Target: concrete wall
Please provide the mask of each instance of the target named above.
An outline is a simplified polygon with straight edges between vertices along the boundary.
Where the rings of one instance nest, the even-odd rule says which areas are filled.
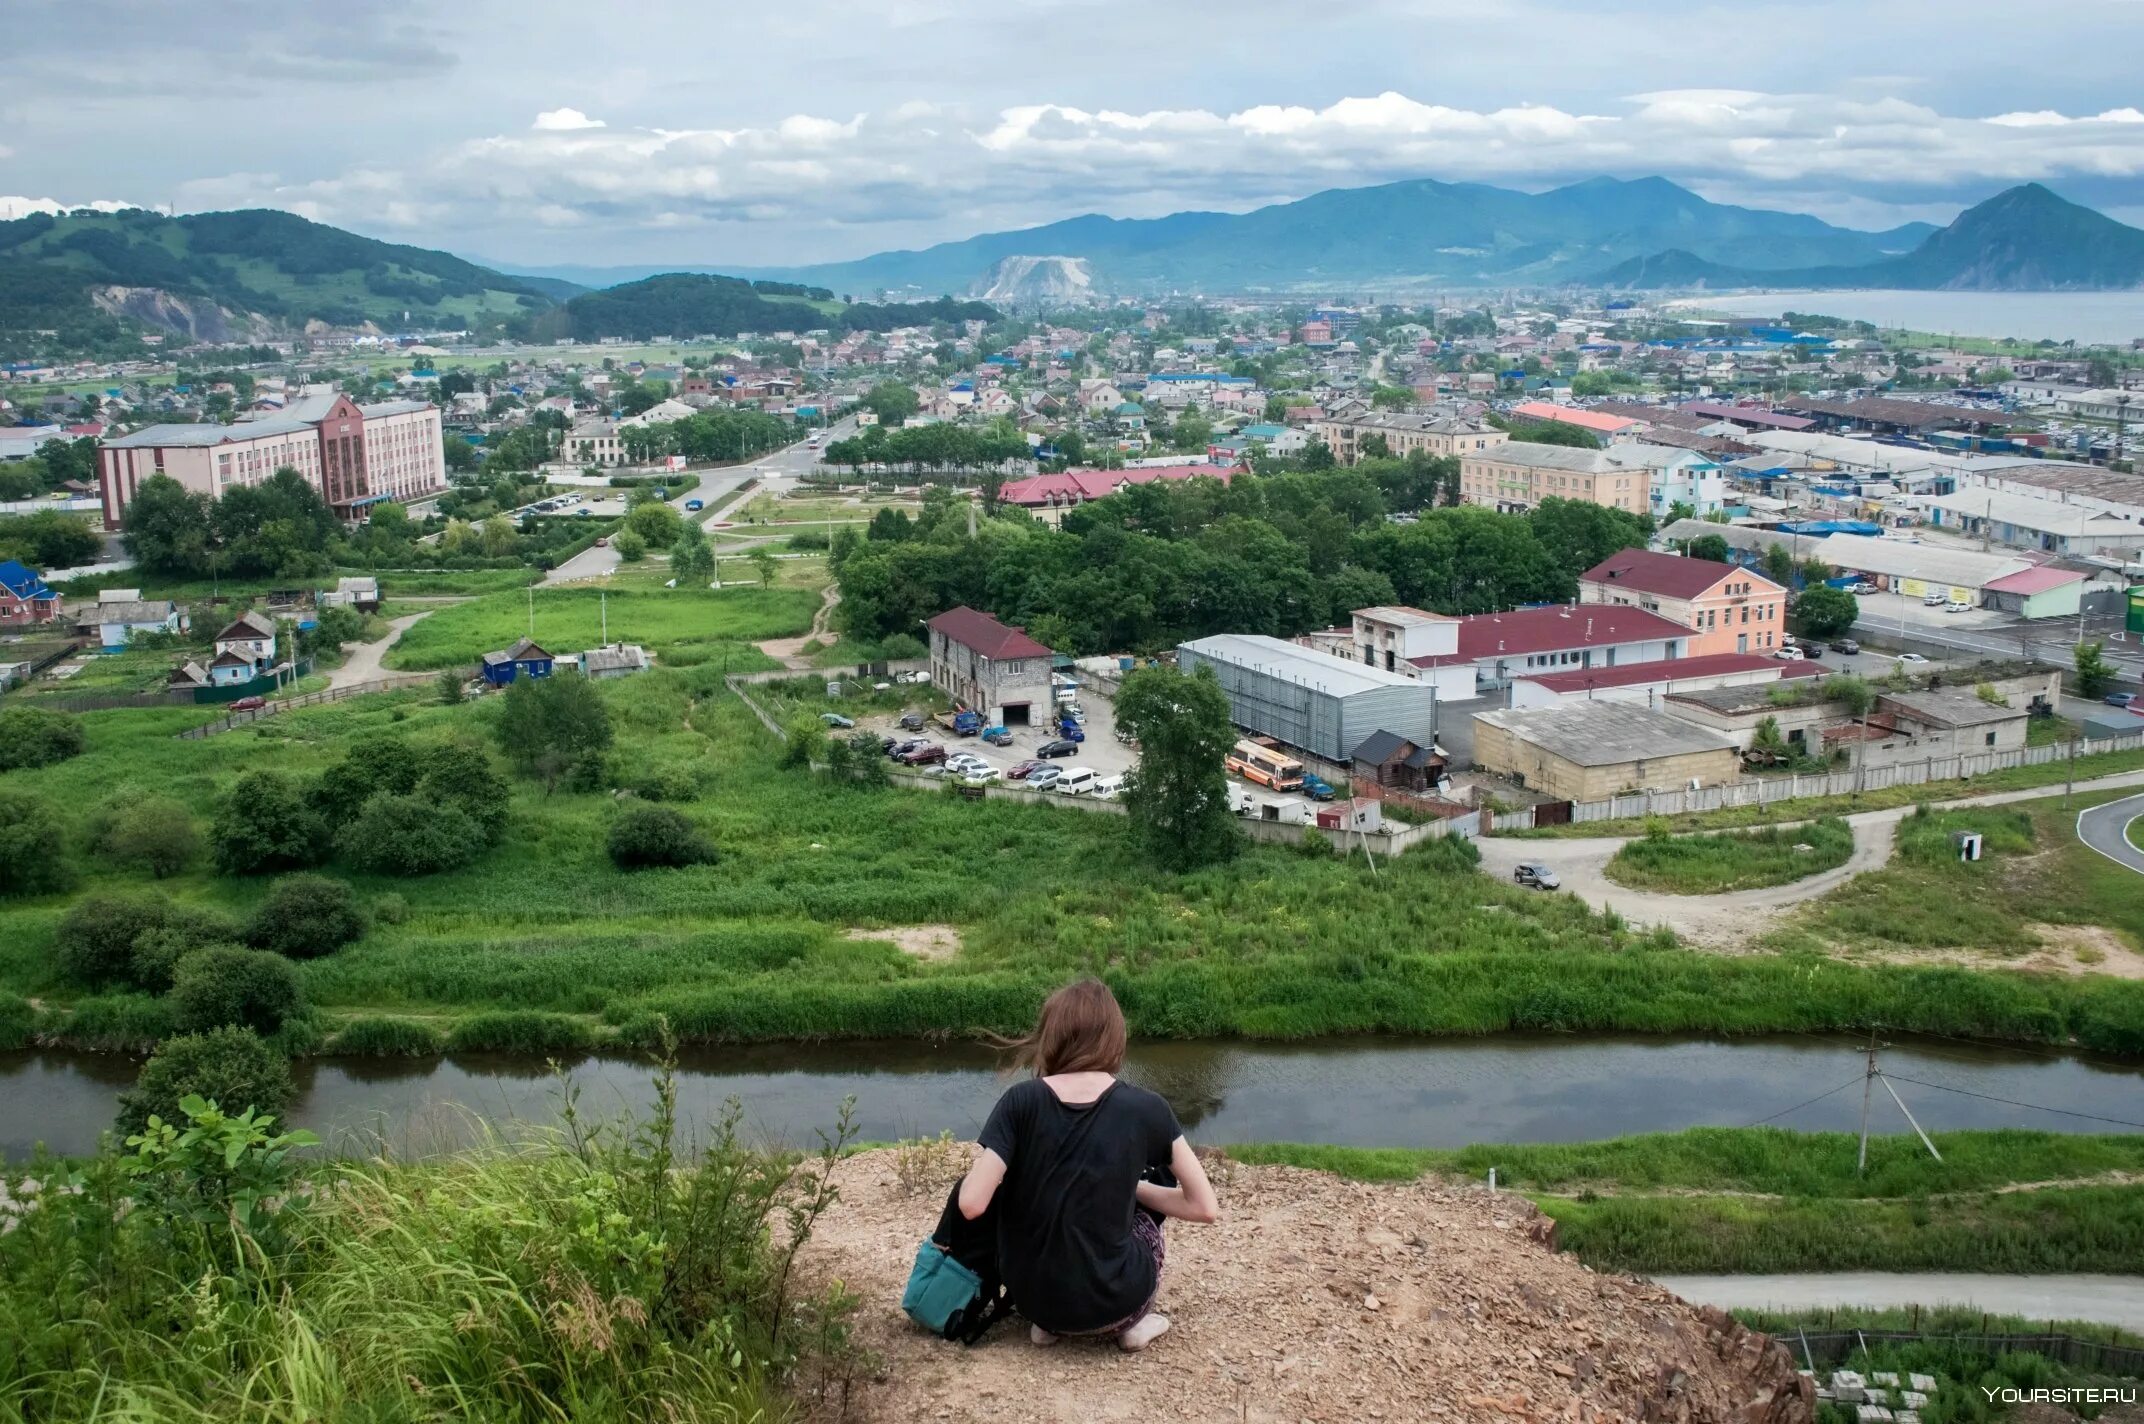
[[[1597,800],[1631,789],[1682,789],[1694,778],[1707,785],[1731,780],[1740,775],[1739,759],[1732,749],[1721,748],[1600,766],[1585,766],[1553,754],[1501,727],[1476,720],[1474,756],[1476,766],[1518,779],[1524,786],[1554,798],[1576,801]]]

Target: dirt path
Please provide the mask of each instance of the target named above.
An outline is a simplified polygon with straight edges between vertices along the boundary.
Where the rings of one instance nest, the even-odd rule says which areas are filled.
[[[406,629],[438,610],[430,608],[388,621],[389,633],[374,642],[353,645],[343,666],[331,671],[329,689],[355,685],[379,679],[383,674],[382,659]]]
[[[1677,895],[1624,888],[1605,878],[1604,866],[1630,837],[1543,839],[1488,837],[1478,840],[1484,870],[1505,879],[1520,862],[1544,862],[1556,870],[1563,886],[1599,911],[1614,911],[1637,928],[1664,924],[1698,945],[1735,949],[1772,926],[1772,913],[1830,892],[1855,876],[1888,864],[1899,823],[1913,812],[1908,805],[1846,816],[1855,838],[1854,854],[1843,866],[1784,885],[1713,895]],[[2042,787],[1932,803],[1944,809],[2004,804],[2059,795],[2059,788]],[[2078,783],[2080,791],[2144,784],[2144,772],[2131,772]]]
[[[809,670],[812,665],[809,659],[802,655],[802,649],[815,639],[823,646],[838,642],[839,634],[830,628],[831,612],[841,599],[838,584],[829,583],[822,591],[822,600],[805,635],[787,638],[765,640],[757,645],[761,651],[781,662],[785,667],[795,670]]]
[[[1433,1182],[1373,1186],[1292,1168],[1222,1165],[1218,1182],[1224,1217],[1210,1228],[1170,1224],[1159,1305],[1173,1327],[1143,1354],[1129,1357],[1107,1343],[1073,1340],[1039,1350],[1017,1319],[1001,1324],[976,1348],[930,1338],[900,1315],[897,1303],[919,1241],[928,1234],[964,1152],[918,1191],[902,1188],[893,1149],[852,1157],[836,1170],[843,1197],[812,1239],[799,1269],[816,1285],[837,1278],[861,1298],[854,1334],[883,1367],[816,1402],[813,1420],[1092,1424],[1096,1421],[1231,1421],[1235,1424],[1447,1420],[1452,1424],[1528,1420],[1807,1421],[1811,1411],[1785,1350],[1636,1278],[1600,1275],[1541,1244],[1546,1222],[1522,1198]]]

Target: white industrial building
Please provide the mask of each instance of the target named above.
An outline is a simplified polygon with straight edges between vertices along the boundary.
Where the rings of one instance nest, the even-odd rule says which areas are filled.
[[[1421,746],[1435,745],[1439,701],[1434,684],[1267,636],[1224,634],[1189,641],[1178,648],[1178,666],[1187,672],[1209,666],[1229,699],[1232,721],[1255,734],[1264,735],[1329,762],[1348,764],[1354,750],[1377,731],[1389,731]]]

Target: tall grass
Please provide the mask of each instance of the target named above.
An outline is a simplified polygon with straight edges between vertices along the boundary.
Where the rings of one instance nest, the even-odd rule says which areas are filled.
[[[1626,844],[1607,862],[1604,874],[1625,886],[1677,894],[1712,894],[1784,884],[1844,865],[1854,852],[1853,830],[1842,820],[1830,818],[1791,828],[1769,827],[1753,831],[1694,835],[1651,834]]]
[[[606,615],[610,640],[641,643],[659,651],[691,646],[749,642],[806,632],[819,601],[814,594],[798,589],[654,590],[624,588],[608,591],[574,586],[535,589],[532,600],[527,592],[495,594],[448,606],[407,630],[385,659],[390,668],[425,670],[472,663],[482,652],[503,647],[529,632],[532,605],[535,640],[557,654],[592,647],[602,641]]]

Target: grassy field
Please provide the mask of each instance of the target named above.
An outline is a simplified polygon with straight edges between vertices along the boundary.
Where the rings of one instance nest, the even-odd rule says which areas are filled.
[[[383,597],[423,597],[472,596],[524,587],[542,576],[541,571],[521,566],[504,569],[377,571]],[[129,586],[141,587],[144,598],[170,598],[183,605],[208,601],[213,596],[235,603],[294,587],[314,587],[332,590],[338,577],[374,576],[371,569],[348,567],[318,581],[263,579],[172,579],[128,571]],[[73,581],[63,590],[74,596],[94,597],[99,587],[110,587],[118,575],[102,575]]]
[[[1843,865],[1853,855],[1853,831],[1845,822],[1832,818],[1790,828],[1769,827],[1752,831],[1674,836],[1664,832],[1628,842],[1606,864],[1605,875],[1620,885],[1678,894],[1711,894],[1784,884]]]
[[[2010,791],[2062,785],[2072,773],[2067,759],[2039,765],[2011,768],[1965,779],[1883,788],[1844,796],[1803,798],[1662,817],[1672,832],[1726,830],[1822,818]],[[1506,833],[1522,838],[1572,838],[1644,835],[1649,829],[1647,817],[1625,817]],[[2079,756],[2074,763],[2074,777],[2079,781],[2144,769],[2144,749]]]
[[[615,799],[519,783],[504,843],[464,869],[413,881],[350,875],[363,900],[392,907],[361,942],[298,970],[327,1027],[369,1013],[428,1017],[442,1026],[503,1007],[576,1016],[584,1033],[644,1044],[660,1012],[694,1041],[890,1036],[1023,1028],[1048,989],[1082,972],[1107,976],[1143,1035],[1296,1037],[1362,1031],[1476,1035],[1518,1030],[1748,1033],[1890,1026],[2144,1056],[2144,984],[1759,954],[1727,958],[1684,950],[1666,933],[1635,934],[1567,896],[1543,896],[1483,877],[1464,842],[1433,842],[1379,867],[1269,846],[1191,876],[1162,873],[1136,853],[1120,820],[1046,807],[841,785],[778,767],[776,743],[722,686],[720,664],[704,663],[602,685],[616,724],[622,785],[660,774],[698,793],[678,805],[721,849],[719,864],[633,875],[615,870],[602,850]],[[362,739],[487,737],[497,699],[444,707],[421,688],[308,708],[201,742],[172,739],[212,711],[150,709],[88,714],[86,754],[6,781],[44,795],[69,825],[62,850],[78,871],[73,893],[0,902],[0,995],[35,995],[49,1005],[48,1032],[91,1042],[153,1035],[161,1001],[89,1001],[56,976],[50,955],[54,926],[76,893],[153,888],[143,873],[116,870],[80,849],[79,822],[119,787],[179,798],[204,819],[236,776],[258,766],[311,777]],[[154,886],[185,902],[242,912],[267,888],[195,868]],[[963,948],[948,962],[923,962],[851,929],[952,924]]]
[[[731,670],[768,666],[748,644],[761,640],[804,633],[818,601],[803,589],[725,589],[721,591],[627,587],[608,590],[577,586],[492,595],[445,607],[409,629],[387,656],[386,666],[410,671],[471,664],[484,651],[501,648],[531,631],[531,607],[535,641],[557,654],[599,645],[606,611],[610,641],[637,642],[667,657],[675,652],[691,656],[732,649],[742,654]]]

